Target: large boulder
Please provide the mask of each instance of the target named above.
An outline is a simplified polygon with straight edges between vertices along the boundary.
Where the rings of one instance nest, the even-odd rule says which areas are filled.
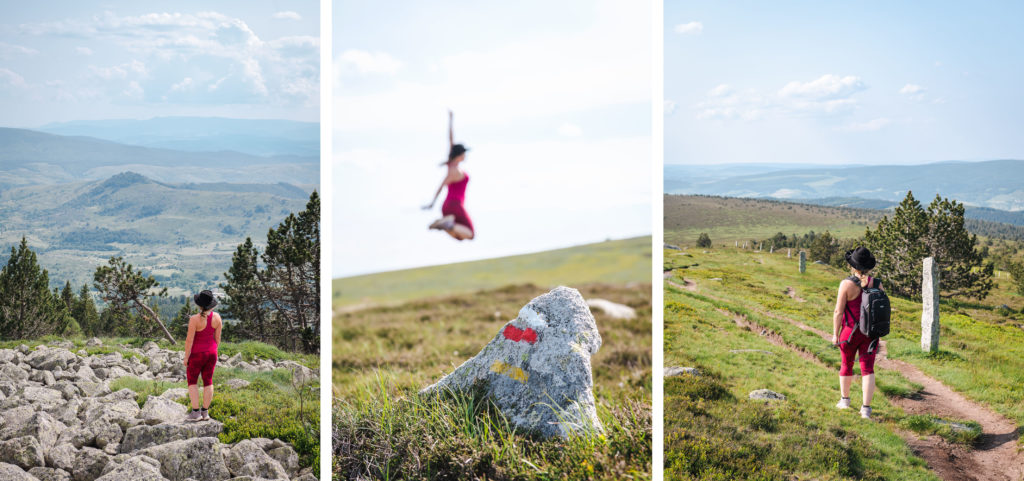
[[[434,384],[421,391],[422,395],[436,395],[448,392],[469,393],[481,388],[511,421],[515,426],[547,436],[567,437],[572,434],[596,434],[603,430],[596,413],[592,389],[593,383],[590,359],[599,349],[602,341],[593,316],[578,290],[566,287],[558,287],[532,300],[521,309],[517,318],[507,323],[479,353]]]
[[[40,481],[71,481],[71,475],[66,471],[60,469],[45,467],[34,467],[29,470],[29,474],[31,475]]]
[[[248,440],[242,440],[230,449],[225,457],[226,464],[234,476],[247,476],[260,477],[268,479],[289,479],[288,474],[281,464],[270,456],[255,442]]]
[[[70,443],[65,443],[52,447],[45,455],[46,466],[70,472],[73,471],[74,463],[78,454],[78,449]]]
[[[95,337],[88,339],[85,344],[88,347],[95,347],[102,346],[102,341],[98,338]]]
[[[8,363],[0,362],[0,381],[5,381],[15,383],[19,383],[29,380],[30,374],[13,363]]]
[[[292,447],[282,442],[281,442],[279,447],[275,447],[267,451],[268,455],[279,463],[290,476],[294,477],[298,473],[300,468],[298,455]]]
[[[76,355],[67,349],[61,348],[47,348],[41,346],[31,353],[25,358],[25,362],[35,369],[52,371],[59,367],[62,370],[67,369],[69,364],[79,358]]]
[[[149,395],[138,417],[147,424],[151,425],[182,422],[186,413],[184,406],[175,402],[171,399]]]
[[[123,390],[132,394],[132,400],[117,398],[118,393],[113,393],[102,399],[101,401],[89,403],[85,408],[85,416],[83,421],[87,424],[100,423],[106,422],[116,424],[123,429],[127,429],[141,422],[137,419],[140,409],[134,399],[134,392]]]
[[[160,463],[151,457],[145,456],[136,456],[126,460],[121,463],[116,465],[112,463],[106,468],[106,472],[95,481],[166,481],[166,478],[160,472]]]
[[[97,449],[89,447],[85,447],[78,453],[73,467],[72,476],[75,481],[93,481],[101,476],[107,466],[110,462],[110,457],[105,453]]]
[[[4,419],[4,424],[0,431],[0,439],[9,439],[17,437],[30,436],[38,441],[44,452],[54,446],[61,433],[66,429],[65,425],[46,412],[31,412],[31,408],[27,406],[10,410],[8,414]]]
[[[28,401],[32,403],[50,405],[64,402],[64,397],[62,392],[58,390],[46,387],[26,386],[23,391],[22,396]]]
[[[41,467],[45,465],[44,453],[39,441],[30,436],[24,436],[14,439],[0,442],[0,460],[13,464],[27,470],[37,466]]]
[[[224,461],[222,446],[216,437],[202,437],[172,442],[148,448],[138,453],[156,459],[160,464],[160,471],[162,475],[172,481],[184,481],[191,478],[197,481],[220,481],[231,477],[230,473]]]
[[[130,453],[149,447],[187,439],[216,437],[223,429],[223,424],[214,420],[199,422],[183,422],[176,424],[140,425],[130,428],[126,431],[119,448],[121,453]]]
[[[38,481],[38,479],[25,472],[24,470],[17,466],[0,461],[0,479],[7,481]]]

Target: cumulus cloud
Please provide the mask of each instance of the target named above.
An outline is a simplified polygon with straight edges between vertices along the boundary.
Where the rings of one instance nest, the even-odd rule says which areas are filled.
[[[81,38],[112,43],[144,62],[152,75],[133,76],[131,70],[123,66],[105,67],[89,66],[89,76],[125,82],[117,86],[109,86],[108,90],[116,94],[119,87],[135,95],[145,92],[152,99],[166,100],[168,95],[175,95],[177,101],[219,104],[226,103],[317,104],[319,97],[319,39],[314,36],[286,37],[264,40],[242,19],[211,11],[192,13],[153,13],[131,16],[119,16],[109,12],[93,17],[19,25],[18,29],[23,35]],[[166,80],[175,77],[189,77],[193,84],[187,85]],[[279,18],[298,19],[293,12],[278,12]],[[139,88],[129,85],[134,80]],[[80,48],[79,53],[88,54]]]
[[[912,100],[918,101],[923,100],[927,89],[919,85],[915,84],[908,83],[902,87],[899,91],[900,94],[903,95]]]
[[[701,34],[703,30],[703,26],[702,22],[696,21],[692,21],[687,23],[679,24],[674,27],[674,31],[679,34],[686,35],[697,35]]]
[[[727,84],[721,84],[711,89],[706,93],[705,98],[696,105],[697,117],[701,119],[725,119],[751,121],[760,119],[770,115],[836,115],[853,111],[859,103],[853,96],[867,88],[861,78],[853,75],[842,76],[829,74],[808,81],[792,81],[775,91],[760,91],[756,89],[748,89],[738,90]]]
[[[0,82],[6,83],[13,87],[17,87],[21,88],[26,86],[26,83],[23,77],[19,74],[8,69],[4,68],[0,68]]]
[[[278,19],[289,20],[293,20],[297,21],[303,19],[299,13],[292,11],[280,11],[273,14],[273,18]]]
[[[76,53],[86,56],[90,56],[94,53],[92,49],[84,46],[79,46],[75,48]]]
[[[396,59],[386,52],[372,52],[356,49],[347,49],[337,59],[336,63],[337,67],[341,73],[354,72],[362,75],[371,74],[396,74],[402,67],[402,62]]]
[[[39,53],[38,50],[25,46],[0,42],[0,59],[7,59],[19,56],[30,56]]]

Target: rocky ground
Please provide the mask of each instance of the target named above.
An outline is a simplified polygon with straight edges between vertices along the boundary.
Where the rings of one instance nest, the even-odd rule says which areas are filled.
[[[31,349],[23,344],[15,349],[0,349],[0,479],[16,481],[152,481],[293,480],[312,481],[318,478],[307,468],[300,470],[298,456],[292,447],[279,440],[249,439],[230,445],[218,440],[223,425],[216,420],[185,422],[186,407],[175,401],[188,395],[184,387],[170,389],[157,396],[150,395],[140,409],[135,392],[128,389],[110,391],[111,381],[128,375],[139,379],[184,382],[183,352],[163,349],[151,342],[138,349],[120,345],[114,353],[89,355],[85,350],[72,351],[74,344],[64,341]],[[290,370],[299,382],[316,378],[317,373],[293,361],[254,360],[248,363],[239,356],[221,356],[218,367],[236,367],[247,371]],[[243,379],[229,379],[225,384],[239,389],[248,383]],[[91,338],[86,346],[101,346],[101,340]],[[126,357],[121,351],[139,354]]]

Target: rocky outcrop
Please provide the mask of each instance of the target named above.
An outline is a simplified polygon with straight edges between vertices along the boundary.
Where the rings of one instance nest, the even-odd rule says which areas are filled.
[[[49,481],[223,481],[236,478],[296,480],[315,480],[308,469],[300,470],[297,452],[283,441],[258,438],[242,441],[234,445],[224,444],[217,438],[224,426],[216,420],[187,423],[184,419],[188,409],[177,401],[187,396],[181,352],[162,349],[155,343],[147,343],[140,349],[119,345],[120,351],[90,355],[66,340],[33,349],[23,345],[15,349],[0,349],[0,480]],[[219,366],[255,371],[288,369],[297,383],[315,380],[318,373],[292,361],[245,360],[238,356],[221,356]],[[135,392],[127,389],[112,391],[109,383],[124,375],[149,380],[178,382],[180,387],[147,397],[141,409]],[[249,386],[245,380],[229,380],[225,384],[236,390]],[[89,339],[85,345],[91,348],[103,345],[99,339]]]
[[[596,414],[590,358],[601,346],[601,337],[589,308],[578,290],[566,287],[559,287],[534,299],[521,309],[517,318],[508,322],[480,352],[433,385],[420,392],[424,395],[437,395],[450,391],[467,393],[481,388],[487,395],[517,427],[548,436],[588,435],[602,432],[602,426]]]

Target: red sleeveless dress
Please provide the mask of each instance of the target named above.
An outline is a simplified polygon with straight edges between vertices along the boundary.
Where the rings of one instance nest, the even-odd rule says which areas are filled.
[[[203,386],[211,385],[214,370],[218,356],[218,347],[215,330],[212,326],[213,311],[207,317],[206,327],[195,332],[191,351],[186,371],[187,385],[197,384],[198,377],[202,374]]]
[[[474,232],[475,230],[472,221],[469,216],[464,207],[465,194],[469,179],[468,174],[464,174],[464,178],[457,182],[448,185],[446,198],[442,206],[442,215],[453,215],[457,223],[464,225]]]

